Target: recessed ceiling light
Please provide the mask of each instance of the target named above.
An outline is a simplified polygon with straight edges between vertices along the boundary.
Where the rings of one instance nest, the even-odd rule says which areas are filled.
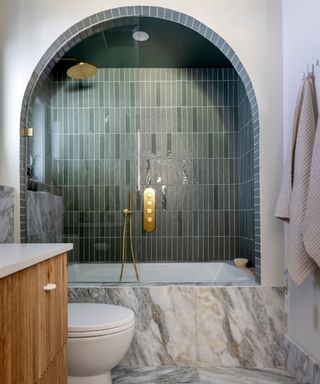
[[[142,31],[135,31],[132,35],[133,39],[137,41],[142,42],[147,41],[149,39],[149,35],[146,32]]]

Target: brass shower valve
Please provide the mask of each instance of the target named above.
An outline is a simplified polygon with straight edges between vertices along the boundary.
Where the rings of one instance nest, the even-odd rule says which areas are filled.
[[[156,220],[155,213],[155,190],[152,188],[146,188],[144,192],[144,230],[147,232],[153,232],[155,229],[155,218]]]

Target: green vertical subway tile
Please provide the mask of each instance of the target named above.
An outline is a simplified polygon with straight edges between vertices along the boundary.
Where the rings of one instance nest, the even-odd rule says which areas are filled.
[[[196,82],[197,98],[197,104],[195,104],[199,107],[201,107],[207,104],[205,104],[204,85],[204,82],[202,81],[198,81]]]
[[[197,132],[198,130],[198,109],[195,107],[193,107],[192,110],[192,130],[193,132]]]
[[[155,105],[158,107],[162,106],[161,105],[160,88],[160,83],[158,82],[156,82],[155,85],[156,98]]]
[[[92,159],[90,159],[87,161],[88,167],[88,181],[87,185],[90,186],[94,184],[94,163]]]
[[[95,132],[94,131],[94,110],[95,109],[91,108],[89,110],[89,130],[87,130],[91,133]]]
[[[134,82],[130,82],[130,103],[131,107],[135,107],[136,106],[135,91],[135,84]]]
[[[75,127],[74,132],[78,134],[80,134],[84,132],[84,121],[83,114],[84,112],[82,108],[77,108],[75,109],[75,113],[77,116],[77,127]]]
[[[64,185],[68,185],[68,171],[67,162],[66,160],[62,160],[61,163],[62,181],[61,179],[62,183],[60,184]]]
[[[114,158],[117,159],[121,158],[120,157],[120,134],[116,134],[115,137],[115,154]]]
[[[131,126],[130,113],[130,109],[127,108],[125,111],[125,131],[126,133],[130,133],[131,131]]]
[[[100,183],[100,179],[99,164],[100,164],[99,160],[95,160],[93,161],[94,167],[94,185],[98,186]]]
[[[94,157],[94,135],[88,134],[86,136],[86,158],[90,160],[92,160]]]
[[[106,186],[110,184],[110,170],[109,161],[107,158],[106,161],[105,159],[103,163],[102,161],[102,166],[104,169],[104,185]]]
[[[186,106],[187,104],[187,82],[185,81],[183,81],[181,85],[181,104],[182,106]]]
[[[103,134],[99,135],[100,139],[99,137],[100,153],[100,157],[99,155],[100,160],[105,159],[106,157],[106,142],[108,138]]]
[[[124,73],[124,68],[119,68],[118,71],[118,80],[122,82],[125,80]]]
[[[110,185],[113,186],[115,185],[115,165],[116,161],[113,159],[111,159],[109,165],[110,163]]]
[[[177,132],[182,132],[182,111],[181,107],[178,107],[176,110],[176,116]]]

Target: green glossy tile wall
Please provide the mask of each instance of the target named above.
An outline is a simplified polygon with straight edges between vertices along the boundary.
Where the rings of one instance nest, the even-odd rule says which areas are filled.
[[[253,211],[253,201],[242,202],[241,193],[246,194],[244,186],[251,184],[251,174],[244,176],[248,168],[253,168],[253,159],[246,155],[248,150],[242,146],[253,145],[251,140],[242,145],[239,137],[247,141],[248,126],[239,115],[239,111],[244,109],[245,101],[239,99],[239,79],[234,69],[163,69],[99,69],[96,77],[89,81],[75,82],[61,77],[52,83],[49,111],[52,140],[52,183],[63,193],[65,209],[64,220],[65,240],[76,243],[76,250],[72,257],[74,261],[89,262],[116,262],[120,260],[121,227],[123,222],[122,211],[127,205],[129,191],[134,192],[134,230],[135,244],[139,261],[159,262],[164,261],[196,261],[229,260],[244,254],[249,248],[243,245],[243,241],[250,238],[251,233],[241,228],[248,220],[246,212]],[[157,194],[157,224],[155,232],[147,235],[142,229],[141,194],[147,186],[155,187]]]

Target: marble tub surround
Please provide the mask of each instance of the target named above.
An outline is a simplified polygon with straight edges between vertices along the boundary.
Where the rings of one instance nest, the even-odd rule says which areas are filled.
[[[209,369],[201,368],[176,368],[161,367],[159,368],[115,368],[112,373],[113,384],[180,384],[184,383],[201,384],[295,384],[296,382],[284,371],[276,369],[272,370],[253,370],[237,368],[213,368]]]
[[[58,196],[44,191],[39,191],[35,192],[31,191],[26,191],[27,211],[28,242],[37,243],[45,243],[62,242],[63,226],[63,216],[64,208],[62,196]]]
[[[255,286],[251,287],[219,287],[179,286],[115,286],[87,284],[71,285],[69,289],[69,302],[91,302],[110,303],[127,307],[133,310],[136,316],[136,332],[131,348],[120,366],[133,367],[170,366],[193,367],[256,367],[263,368],[284,366],[283,337],[285,332],[286,320],[284,309],[284,294],[282,289]]]
[[[320,384],[320,364],[318,363],[305,351],[291,338],[287,334],[285,337],[285,364],[286,368],[291,375],[295,377],[296,381],[300,384]]]
[[[285,331],[286,317],[284,311],[283,293],[282,289],[263,287],[252,288],[248,287],[234,287],[232,288],[200,288],[198,292],[198,319],[199,329],[197,341],[198,359],[202,366],[225,366],[256,367],[272,367],[283,366],[284,360],[283,337]]]
[[[0,186],[0,243],[12,243],[14,240],[14,188],[5,186]]]

